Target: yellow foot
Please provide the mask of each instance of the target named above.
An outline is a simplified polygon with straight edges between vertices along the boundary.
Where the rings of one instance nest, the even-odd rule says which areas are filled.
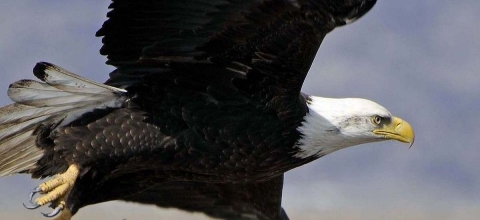
[[[50,207],[54,208],[53,212],[43,215],[46,217],[53,217],[57,215],[61,212],[63,213],[54,220],[69,220],[72,216],[71,211],[66,208],[66,201],[72,189],[79,174],[80,168],[74,164],[70,165],[66,172],[57,176],[53,179],[48,181],[41,184],[30,193],[30,201],[33,206],[29,206],[25,205],[26,209],[35,209],[46,204],[51,203]],[[36,193],[46,194],[34,200],[36,201],[34,202],[31,201]]]

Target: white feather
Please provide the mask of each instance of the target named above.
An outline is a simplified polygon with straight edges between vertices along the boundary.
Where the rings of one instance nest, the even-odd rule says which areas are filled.
[[[375,102],[369,100],[356,98],[347,98],[341,99],[327,98],[311,96],[311,101],[308,103],[309,111],[304,118],[304,122],[296,129],[302,134],[302,138],[298,140],[296,147],[298,151],[294,156],[300,158],[305,158],[313,156],[322,156],[343,148],[361,144],[380,140],[371,132],[376,126],[369,121],[373,115],[378,115],[386,117],[392,117],[389,111]]]
[[[117,108],[122,106],[127,99],[126,90],[121,89],[94,82],[76,75],[56,66],[46,63],[38,63],[34,70],[35,75],[44,82],[29,80],[21,80],[11,84],[8,93],[14,104],[0,108],[0,176],[9,175],[20,172],[27,172],[36,167],[36,162],[42,157],[43,153],[41,149],[36,147],[35,141],[36,137],[32,133],[39,124],[63,126],[73,121],[82,115],[95,109],[112,108]]]
[[[0,153],[0,176],[4,176],[13,174],[24,171],[27,171],[34,168],[36,162],[40,159],[43,154],[41,150],[35,147],[35,137],[31,135],[34,128],[22,130],[17,136],[9,138],[8,140],[2,140],[1,144]]]
[[[8,94],[12,101],[26,105],[38,107],[55,106],[71,105],[76,103],[80,104],[84,102],[88,103],[97,102],[99,103],[105,101],[106,96],[112,96],[109,94],[104,95],[100,94],[88,93],[83,93],[75,92],[75,93],[58,90],[40,90],[35,88],[25,87],[17,87],[18,84],[13,83],[8,90]],[[50,86],[50,88],[56,88]],[[44,84],[48,86],[48,84]]]
[[[100,84],[72,73],[60,67],[51,64],[45,63],[38,63],[45,66],[44,72],[45,74],[43,79],[41,80],[54,87],[63,91],[73,92],[78,91],[84,93],[90,93],[101,94],[104,92],[126,92],[126,90],[113,87],[104,84]]]

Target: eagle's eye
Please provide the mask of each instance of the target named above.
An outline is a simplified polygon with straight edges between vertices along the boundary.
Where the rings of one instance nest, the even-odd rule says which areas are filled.
[[[382,121],[382,117],[377,115],[374,115],[374,117],[373,115],[371,119],[372,123],[373,123],[377,125],[379,125]]]

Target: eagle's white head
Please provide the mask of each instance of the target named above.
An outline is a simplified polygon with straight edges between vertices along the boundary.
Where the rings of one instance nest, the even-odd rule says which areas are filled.
[[[370,100],[355,98],[336,99],[311,96],[311,100],[308,101],[309,113],[305,116],[304,121],[298,130],[303,136],[297,143],[298,152],[294,157],[304,158],[312,156],[322,156],[337,150],[351,146],[372,142],[387,140],[395,140],[407,143],[413,144],[415,136],[413,129],[409,123],[399,118],[392,116],[388,110],[380,105]]]

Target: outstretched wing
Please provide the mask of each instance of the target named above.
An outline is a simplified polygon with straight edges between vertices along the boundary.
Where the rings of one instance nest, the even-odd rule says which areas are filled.
[[[113,0],[108,14],[109,18],[98,32],[96,36],[103,36],[103,46],[99,52],[108,58],[107,63],[119,68],[112,73],[108,83],[112,85],[121,85],[127,87],[141,80],[144,75],[159,74],[190,65],[202,66],[202,72],[211,68],[216,73],[220,69],[227,74],[233,74],[235,88],[262,101],[266,105],[276,105],[278,99],[298,98],[301,87],[317,51],[325,35],[336,27],[350,22],[362,16],[375,4],[376,0],[191,0],[187,1],[169,0],[145,0],[141,1]]]
[[[283,183],[283,175],[265,182],[245,184],[190,182],[168,182],[162,183],[153,188],[123,199],[123,200],[148,204],[154,204],[160,207],[167,208],[178,208],[186,211],[195,212],[201,212],[215,218],[234,220],[253,220],[276,219],[287,220],[288,218],[281,206],[282,191]]]

